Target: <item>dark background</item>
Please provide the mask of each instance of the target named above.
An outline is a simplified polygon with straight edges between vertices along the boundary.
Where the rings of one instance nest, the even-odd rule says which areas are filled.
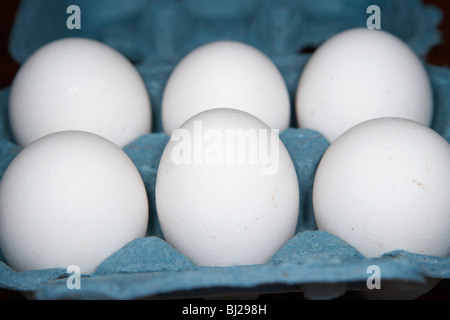
[[[10,31],[20,0],[4,0],[0,2],[0,89],[10,85],[19,67],[19,66],[10,56],[8,52],[8,44]],[[427,62],[434,65],[450,67],[450,0],[423,0],[424,3],[434,5],[438,7],[443,11],[444,15],[443,19],[439,27],[442,33],[442,42],[430,50],[427,56]],[[417,300],[450,300],[450,280],[443,280],[431,290]],[[0,289],[0,300],[10,300],[25,299],[21,294],[5,290]],[[266,295],[265,298],[271,298],[275,299],[284,298],[294,299],[303,297],[301,293],[292,293],[288,294]],[[350,293],[339,299],[352,299],[353,297]]]

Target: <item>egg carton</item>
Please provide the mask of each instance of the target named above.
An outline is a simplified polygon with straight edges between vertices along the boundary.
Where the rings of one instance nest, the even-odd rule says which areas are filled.
[[[329,143],[318,131],[297,128],[294,115],[290,127],[279,134],[292,159],[298,176],[301,203],[296,234],[265,264],[225,267],[211,267],[197,266],[170,246],[164,239],[156,216],[155,186],[158,163],[169,137],[162,132],[160,105],[165,84],[176,63],[191,50],[204,43],[225,39],[241,41],[253,45],[268,55],[281,71],[289,90],[293,113],[295,91],[302,70],[315,48],[328,38],[345,29],[366,26],[367,8],[374,1],[346,0],[297,1],[253,0],[244,1],[234,0],[223,1],[197,0],[184,1],[138,0],[129,1],[115,0],[26,0],[21,3],[11,34],[10,53],[17,62],[22,63],[37,49],[52,40],[76,36],[96,39],[115,48],[132,61],[144,79],[152,102],[153,132],[138,138],[123,148],[135,164],[143,178],[149,199],[149,225],[146,237],[136,239],[110,256],[92,273],[81,277],[82,290],[69,289],[66,282],[71,273],[62,268],[17,272],[10,268],[0,252],[0,288],[17,291],[37,299],[161,299],[236,296],[255,296],[272,293],[303,292],[306,298],[330,299],[338,297],[349,291],[355,291],[368,298],[415,298],[426,292],[442,279],[450,279],[450,259],[414,254],[403,251],[393,251],[376,258],[366,258],[354,248],[337,237],[317,229],[312,208],[312,187],[317,166]],[[437,26],[443,14],[437,8],[426,6],[420,1],[387,1],[376,1],[381,10],[381,27],[403,39],[421,59],[441,39]],[[434,93],[435,110],[432,128],[450,142],[450,68],[426,65]],[[10,87],[0,90],[0,177],[21,149],[15,142],[9,125],[7,111]],[[82,29],[67,30],[65,9],[74,3],[82,9]],[[381,269],[382,290],[368,289],[368,283],[373,265]]]

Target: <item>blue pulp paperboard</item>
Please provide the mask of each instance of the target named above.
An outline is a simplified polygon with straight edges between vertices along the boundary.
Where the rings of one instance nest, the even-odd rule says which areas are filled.
[[[164,86],[176,63],[189,51],[202,44],[215,40],[228,39],[246,42],[265,52],[279,68],[287,84],[293,105],[296,86],[302,70],[311,55],[310,50],[340,31],[354,27],[365,27],[367,18],[366,9],[374,1],[334,0],[311,1],[301,0],[292,1],[256,0],[243,1],[199,0],[183,1],[139,0],[127,1],[115,0],[24,0],[20,6],[11,35],[9,51],[17,62],[22,63],[37,49],[52,40],[75,36],[97,39],[119,50],[134,63],[146,83],[152,102],[154,124],[152,133],[140,137],[123,148],[136,165],[144,181],[150,201],[150,220],[147,236],[133,241],[106,259],[94,273],[82,276],[82,290],[68,290],[66,283],[68,275],[65,269],[56,269],[16,272],[9,267],[0,252],[0,288],[30,293],[37,299],[130,299],[149,297],[173,298],[246,293],[259,294],[301,289],[309,298],[334,298],[352,289],[365,289],[369,265],[381,266],[383,283],[394,283],[395,297],[413,297],[422,293],[441,279],[450,279],[450,258],[438,258],[398,251],[388,253],[378,258],[365,258],[351,246],[333,235],[317,230],[312,209],[311,193],[316,167],[329,144],[319,132],[297,128],[294,119],[290,128],[280,133],[280,138],[288,150],[298,175],[301,203],[296,235],[277,252],[268,263],[258,265],[227,267],[198,267],[165,242],[157,220],[154,196],[156,177],[159,160],[169,137],[162,132],[160,106]],[[400,37],[422,58],[441,39],[437,27],[442,15],[438,9],[424,5],[419,1],[376,1],[382,11],[382,28]],[[426,65],[432,83],[435,100],[433,128],[450,142],[450,69]],[[0,90],[0,177],[21,149],[14,141],[7,115],[9,91],[9,87]],[[82,30],[68,30],[66,26],[66,8],[73,4],[79,5],[82,13]],[[407,294],[418,285],[419,293]]]

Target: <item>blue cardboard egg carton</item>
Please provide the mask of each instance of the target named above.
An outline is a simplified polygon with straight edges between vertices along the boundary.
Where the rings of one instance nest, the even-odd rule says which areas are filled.
[[[300,75],[314,48],[338,32],[355,27],[366,27],[367,7],[375,3],[381,10],[381,28],[398,36],[422,59],[431,47],[439,43],[441,38],[437,26],[443,14],[437,8],[426,6],[420,1],[319,0],[315,1],[299,0],[183,0],[95,0],[26,0],[21,3],[12,30],[9,50],[15,60],[21,64],[36,50],[50,41],[66,37],[84,37],[96,39],[118,50],[134,63],[144,80],[151,98],[153,117],[153,132],[138,138],[123,148],[137,166],[147,189],[150,206],[148,236],[133,241],[107,258],[95,272],[81,276],[81,289],[71,289],[67,287],[68,271],[62,268],[17,272],[10,268],[0,252],[0,288],[17,291],[38,299],[117,299],[215,297],[226,295],[280,293],[301,291],[309,298],[335,298],[354,290],[366,298],[415,298],[433,287],[440,279],[450,279],[450,258],[440,258],[399,251],[390,252],[378,258],[366,258],[351,246],[333,235],[317,230],[312,209],[312,187],[316,168],[329,143],[321,134],[312,130],[296,128],[294,109],[294,97]],[[198,46],[212,41],[225,39],[241,41],[256,47],[268,55],[281,71],[291,96],[292,126],[279,134],[292,159],[299,179],[301,206],[296,234],[266,264],[227,267],[198,267],[165,242],[157,220],[154,194],[158,163],[169,137],[162,132],[160,105],[165,83],[176,64],[183,56]],[[435,112],[432,128],[450,142],[450,69],[425,64],[432,83],[435,101]],[[21,149],[14,141],[7,115],[9,87],[0,90],[0,177]],[[81,9],[81,29],[68,29],[66,8],[75,4]],[[368,290],[367,283],[373,265],[380,267],[383,290]]]

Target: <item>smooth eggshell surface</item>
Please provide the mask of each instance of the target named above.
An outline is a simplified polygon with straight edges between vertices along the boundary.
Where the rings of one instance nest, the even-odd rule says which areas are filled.
[[[296,101],[296,113],[297,121],[300,127],[312,129],[320,132],[331,142],[352,126],[366,120],[382,117],[398,117],[410,119],[430,127],[433,113],[433,100],[430,82],[424,66],[415,54],[406,44],[396,37],[382,30],[349,29],[340,33],[329,39],[314,52],[303,71],[297,88]]]
[[[264,263],[294,235],[299,211],[299,192],[297,176],[289,154],[279,139],[278,134],[257,118],[243,111],[226,108],[205,111],[188,120],[180,129],[175,130],[163,153],[158,170],[156,185],[156,204],[159,221],[166,241],[196,264],[212,266],[227,266]]]
[[[151,131],[152,120],[150,99],[144,82],[134,66],[122,55],[112,48],[94,40],[79,38],[66,38],[49,43],[38,50],[21,66],[12,83],[9,106],[9,114],[11,125],[16,142],[21,146],[26,146],[38,138],[57,131],[77,130],[95,133],[108,139],[122,147],[138,137]]]
[[[71,265],[79,266],[83,274],[91,273],[107,257],[130,241],[146,234],[148,219],[148,202],[145,187],[137,169],[127,155],[113,143],[97,135],[90,133],[74,131],[53,133],[35,141],[20,152],[7,169],[0,183],[0,246],[9,265],[17,271],[52,268],[58,267],[65,268]]]
[[[191,117],[205,110],[219,108],[231,108],[241,110],[251,114],[268,124],[271,128],[280,130],[280,132],[289,126],[290,118],[290,103],[288,91],[282,75],[272,61],[260,51],[250,45],[233,41],[217,41],[202,46],[192,51],[180,61],[170,76],[165,88],[162,101],[162,120],[164,131],[169,135]]]
[[[398,118],[380,118],[364,122],[351,128],[336,140],[325,153],[317,170],[313,191],[313,202],[315,218],[319,229],[335,234],[352,245],[364,255],[370,257],[376,257],[393,250],[405,250],[413,253],[445,257],[449,255],[450,235],[450,146],[447,141],[431,129],[421,124],[410,120]]]

